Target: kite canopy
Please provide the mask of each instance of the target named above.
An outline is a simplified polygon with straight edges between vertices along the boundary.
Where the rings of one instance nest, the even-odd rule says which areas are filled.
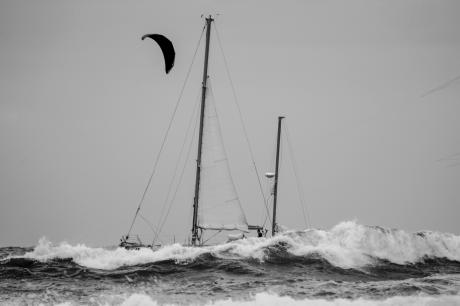
[[[142,41],[143,40],[148,37],[155,41],[160,47],[162,51],[164,57],[165,63],[165,70],[167,74],[171,70],[174,65],[175,57],[175,51],[172,43],[169,39],[164,36],[160,34],[147,34],[143,36],[142,37]]]

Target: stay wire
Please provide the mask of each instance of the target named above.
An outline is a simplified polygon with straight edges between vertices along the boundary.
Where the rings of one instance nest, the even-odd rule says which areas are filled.
[[[219,47],[223,57],[224,63],[226,70],[227,76],[230,82],[233,95],[235,104],[236,104],[239,116],[240,122],[241,122],[246,141],[249,149],[254,170],[257,177],[260,192],[263,198],[264,202],[264,207],[265,205],[267,215],[269,215],[269,211],[266,203],[267,200],[264,194],[259,172],[256,165],[254,155],[252,148],[250,144],[249,138],[243,118],[241,110],[236,93],[236,91],[229,71],[228,64],[226,58],[218,32],[216,23],[214,23],[216,27],[214,27]]]
[[[295,158],[293,149],[292,144],[290,140],[290,135],[289,130],[286,124],[286,122],[283,127],[285,131],[288,147],[291,163],[296,181],[297,190],[299,195],[300,204],[302,209],[303,218],[304,218],[305,225],[308,229],[308,225],[312,226],[308,210],[305,204],[305,199],[302,188],[301,188],[299,176],[297,172],[297,163]]]
[[[139,216],[148,226],[152,231],[155,235],[157,232],[154,227],[152,223],[145,217],[141,214],[139,214]]]
[[[236,190],[236,186],[233,180],[233,175],[232,177],[229,162],[228,155],[226,150],[223,136],[219,118],[216,100],[213,91],[212,83],[211,80],[208,80],[208,93],[210,98],[207,103],[213,103],[215,110],[217,125],[217,130],[219,134],[219,136],[222,141],[222,145],[224,153],[226,157],[226,164],[228,168],[230,175],[229,175],[231,183],[238,198],[238,203],[240,208],[243,213],[246,222],[247,224],[246,216],[244,215],[244,211],[239,200],[238,194]]]
[[[272,191],[274,187],[274,180],[268,180],[267,184],[268,188],[268,195],[266,204],[269,209],[273,207],[270,207],[270,199],[271,201],[273,197],[272,195]],[[273,147],[273,148],[270,160],[270,165],[274,165],[275,164],[276,150],[276,142]],[[271,224],[271,219],[269,214],[267,214],[263,223],[263,228],[268,220]],[[272,166],[270,166],[266,168],[268,169]]]
[[[180,186],[187,166],[187,161],[189,160],[193,141],[195,138],[195,133],[197,125],[198,120],[196,120],[191,134],[193,136],[190,141],[185,158],[182,170],[181,170],[177,184],[172,197],[169,202],[168,208],[165,215],[163,219],[160,219],[160,225],[156,234],[154,238],[154,242],[158,238],[168,217]],[[187,141],[189,131],[194,120],[193,119],[197,117],[198,113],[198,102],[195,103],[195,108],[193,112],[192,116],[189,122],[187,132],[184,141],[182,145],[181,152],[179,155],[181,158],[184,149]],[[164,207],[166,206],[166,202],[169,198],[170,191],[171,190],[175,175],[174,176],[172,182],[171,180],[170,188],[168,191],[168,195],[165,202]],[[175,174],[180,162],[180,158],[178,163],[176,164],[176,168],[174,172]]]
[[[127,236],[129,236],[144,200],[156,170],[159,160],[161,154],[173,122],[179,105],[181,100],[188,80],[191,72],[196,55],[202,39],[205,28],[204,26],[201,33],[197,44],[195,50],[192,60],[184,81],[178,98],[174,109],[169,122],[167,129],[164,136],[158,153],[150,176],[147,184],[144,190],[141,198],[130,226]]]
[[[160,227],[157,235],[159,236],[168,217],[172,207],[172,205],[174,202],[183,179],[184,174],[187,166],[187,161],[189,160],[193,142],[195,138],[194,136],[190,141],[189,146],[181,173],[179,179],[178,183],[174,192],[164,219]],[[192,134],[195,135],[195,133],[197,125],[197,120],[196,122]]]
[[[204,244],[216,236],[223,231],[221,230],[218,231],[203,242],[203,244]]]
[[[189,120],[183,142],[180,149],[177,162],[176,161],[175,167],[173,172],[173,176],[171,179],[165,199],[162,207],[160,211],[159,217],[158,224],[162,224],[163,222],[164,214],[166,207],[169,202],[170,196],[173,189],[173,185],[176,179],[178,172],[179,166],[181,162],[188,137],[192,126],[193,120],[196,116],[197,108],[198,110],[199,93],[198,93],[194,106],[192,113]],[[155,237],[159,235],[156,232]]]

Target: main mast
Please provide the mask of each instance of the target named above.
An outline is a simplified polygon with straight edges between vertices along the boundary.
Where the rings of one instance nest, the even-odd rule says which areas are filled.
[[[208,74],[207,76],[209,53],[210,36],[211,28],[211,24],[213,20],[214,20],[210,14],[206,21],[206,40],[205,53],[203,74],[201,103],[200,120],[199,133],[198,146],[196,174],[195,188],[193,210],[192,238],[192,245],[196,245],[198,239],[199,241],[197,218],[198,220],[199,189],[200,187],[201,162],[202,148],[202,141],[204,121],[205,104],[207,87],[207,82]]]
[[[278,124],[277,141],[276,162],[275,170],[274,185],[274,192],[273,205],[272,226],[272,236],[276,235],[277,229],[276,217],[277,201],[278,178],[279,170],[279,163],[280,151],[281,131],[281,127],[283,116],[279,116],[278,119]]]

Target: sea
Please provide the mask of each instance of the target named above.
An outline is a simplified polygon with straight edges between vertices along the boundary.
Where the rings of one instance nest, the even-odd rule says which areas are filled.
[[[34,247],[0,247],[0,304],[5,305],[205,305],[209,306],[258,305],[349,305],[460,305],[460,235],[430,231],[412,233],[404,230],[362,225],[352,221],[340,223],[328,230],[310,229],[299,231],[286,231],[274,237],[266,238],[248,238],[207,247],[190,247],[179,244],[166,245],[155,251],[151,249],[128,250],[116,247],[89,247],[84,244],[71,244],[64,242],[52,242],[43,237]]]

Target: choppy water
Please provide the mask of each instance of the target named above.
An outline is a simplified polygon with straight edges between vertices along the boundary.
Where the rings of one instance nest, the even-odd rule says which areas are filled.
[[[460,237],[452,234],[433,232],[408,233],[404,231],[359,225],[353,222],[343,222],[329,230],[309,230],[283,233],[273,238],[250,238],[216,246],[198,248],[186,247],[177,244],[165,246],[156,252],[148,249],[128,250],[117,248],[91,248],[84,245],[53,244],[45,239],[40,240],[36,248],[0,247],[0,303],[6,304],[127,305],[278,305],[460,305]]]

